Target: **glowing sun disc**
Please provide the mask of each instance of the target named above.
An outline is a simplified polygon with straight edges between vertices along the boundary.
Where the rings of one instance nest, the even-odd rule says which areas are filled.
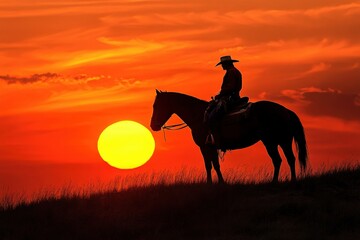
[[[124,120],[111,124],[103,130],[98,139],[98,151],[102,159],[112,166],[121,169],[131,169],[139,167],[146,163],[151,157],[155,148],[155,141],[150,131],[145,127],[139,123],[128,120]]]

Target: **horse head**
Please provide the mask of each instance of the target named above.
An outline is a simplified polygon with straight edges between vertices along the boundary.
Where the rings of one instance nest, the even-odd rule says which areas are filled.
[[[152,130],[157,131],[161,130],[161,128],[171,116],[173,113],[170,108],[169,102],[166,96],[166,93],[162,92],[163,91],[156,90],[156,97],[153,106],[153,112],[150,125]]]

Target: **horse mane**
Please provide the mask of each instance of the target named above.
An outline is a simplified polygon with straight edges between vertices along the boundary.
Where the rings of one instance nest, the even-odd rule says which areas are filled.
[[[208,102],[204,100],[197,98],[193,96],[182,93],[176,92],[174,92],[160,91],[160,93],[167,95],[175,96],[179,96],[177,97],[180,98],[184,101],[188,103],[192,103],[193,104],[194,102],[198,102],[203,104],[207,104]]]

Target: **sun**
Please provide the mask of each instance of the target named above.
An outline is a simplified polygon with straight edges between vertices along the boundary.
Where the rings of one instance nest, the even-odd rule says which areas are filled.
[[[121,169],[131,169],[139,167],[145,164],[151,157],[155,149],[155,141],[150,131],[138,122],[128,120],[124,120],[112,124],[105,128],[100,135],[98,141],[98,151],[103,160],[112,166]]]

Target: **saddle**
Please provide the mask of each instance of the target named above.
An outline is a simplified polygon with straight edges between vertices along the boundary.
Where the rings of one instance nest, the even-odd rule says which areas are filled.
[[[239,123],[242,120],[247,118],[252,103],[250,102],[248,97],[243,97],[227,104],[222,102],[214,103],[210,103],[205,113],[204,118],[204,123],[209,125],[210,129],[213,129],[209,133],[206,140],[206,144],[213,145],[215,142],[214,136],[211,132],[217,132],[219,125],[230,125]]]
[[[232,103],[231,102],[227,112],[227,115],[236,113],[241,110],[246,108],[250,103],[249,102],[249,98],[247,97],[243,97],[239,99]]]
[[[240,100],[236,105],[230,106],[230,107],[223,117],[221,119],[219,124],[226,125],[236,124],[242,120],[246,119],[248,117],[248,113],[252,104],[253,103],[249,102],[249,98],[248,97],[244,97],[244,99],[240,99]]]
[[[211,101],[208,106],[205,112],[204,117],[204,123],[209,125],[210,127],[218,123],[225,117],[231,115],[235,115],[239,113],[242,109],[246,109],[248,106],[249,102],[249,98],[247,97],[243,97],[238,99],[229,101],[229,100],[222,99]]]

